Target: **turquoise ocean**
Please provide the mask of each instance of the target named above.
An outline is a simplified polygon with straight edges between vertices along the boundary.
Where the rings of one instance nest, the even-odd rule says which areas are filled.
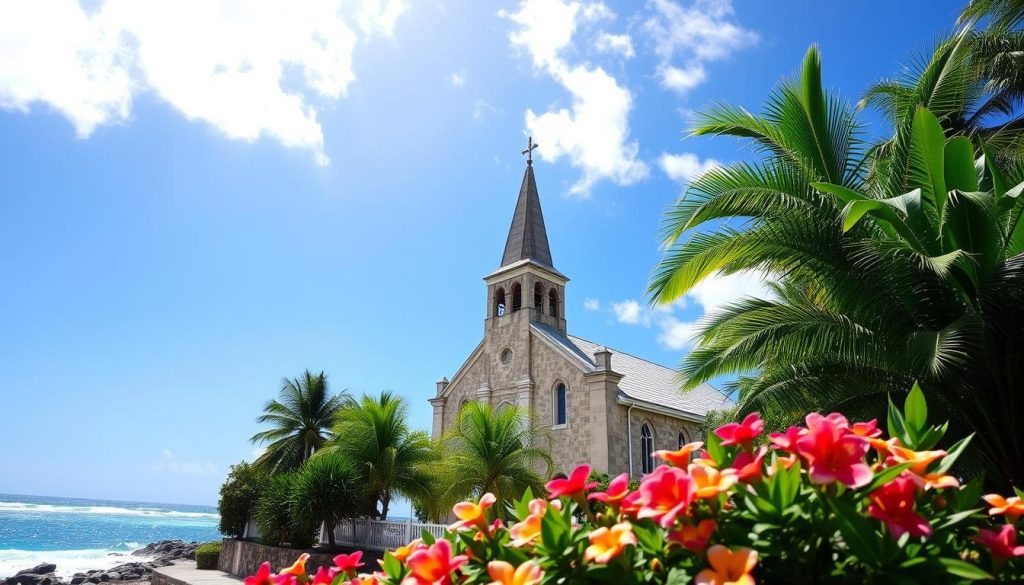
[[[56,563],[58,576],[69,577],[74,573],[90,569],[105,569],[129,561],[123,556],[151,542],[172,539],[191,541],[212,541],[220,538],[217,528],[219,518],[215,507],[204,506],[63,498],[0,494],[0,579],[43,562]]]

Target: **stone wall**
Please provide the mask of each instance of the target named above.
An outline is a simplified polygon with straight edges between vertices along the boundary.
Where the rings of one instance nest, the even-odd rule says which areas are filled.
[[[225,538],[222,542],[222,547],[218,562],[218,569],[238,577],[253,575],[264,561],[269,561],[274,571],[290,566],[301,553],[307,552],[311,555],[306,565],[309,573],[314,573],[319,566],[333,566],[333,557],[342,552],[349,553],[353,550],[340,548],[335,552],[329,553],[315,549],[305,550],[266,546],[255,542]],[[363,551],[363,561],[368,572],[377,568],[377,559],[382,558],[382,553],[375,551]]]
[[[632,423],[632,441],[629,440],[627,414],[628,407],[617,403],[610,407],[612,412],[609,418],[608,433],[620,438],[614,444],[618,446],[610,455],[610,474],[614,476],[620,473],[629,471],[629,450],[631,445],[633,466],[631,474],[635,479],[641,477],[642,471],[640,436],[642,425],[646,422],[652,429],[655,450],[677,450],[679,443],[679,432],[683,430],[689,442],[703,439],[698,435],[696,423],[686,422],[662,414],[634,408],[629,416]]]

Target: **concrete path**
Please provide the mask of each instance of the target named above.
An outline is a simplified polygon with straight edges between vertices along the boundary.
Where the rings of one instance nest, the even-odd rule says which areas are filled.
[[[239,585],[241,580],[227,573],[217,570],[197,570],[195,561],[178,561],[173,565],[154,569],[151,579],[152,585]]]

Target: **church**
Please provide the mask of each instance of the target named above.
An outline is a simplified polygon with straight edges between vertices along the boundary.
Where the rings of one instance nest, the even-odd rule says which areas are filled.
[[[676,371],[625,352],[568,334],[565,316],[568,277],[555,268],[549,247],[531,155],[534,146],[531,139],[526,168],[499,268],[484,277],[487,298],[483,338],[450,380],[446,376],[437,382],[436,396],[430,400],[433,409],[432,432],[435,439],[454,424],[462,405],[473,400],[488,402],[496,408],[515,404],[534,414],[551,437],[552,473],[567,472],[583,462],[612,475],[627,472],[635,479],[654,470],[654,450],[676,448],[696,438],[696,430],[708,411],[732,407],[732,401],[707,383],[689,392],[680,392]]]

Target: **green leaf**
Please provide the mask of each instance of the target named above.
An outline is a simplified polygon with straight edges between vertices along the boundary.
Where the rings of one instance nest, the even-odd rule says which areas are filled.
[[[529,514],[529,503],[533,498],[532,489],[528,486],[525,490],[522,496],[515,504],[515,509],[516,519],[521,520],[525,519]]]
[[[998,165],[995,158],[986,145],[982,145],[982,152],[984,153],[982,158],[989,176],[992,178],[992,189],[997,199],[1001,199],[1007,195],[1007,186],[1006,179]]]
[[[946,187],[947,190],[978,191],[979,187],[978,176],[975,164],[973,145],[968,137],[958,136],[950,139],[946,144],[944,155],[944,167]]]
[[[706,448],[708,453],[712,459],[718,466],[720,469],[726,462],[726,455],[725,448],[721,446],[721,439],[712,431],[707,433]]]
[[[691,579],[690,574],[684,569],[678,567],[674,567],[669,572],[666,578],[665,585],[688,585]]]
[[[425,529],[421,533],[421,538],[424,544],[429,545],[427,546],[434,544],[436,541],[435,537]]]
[[[958,577],[970,580],[994,579],[991,575],[977,566],[955,558],[938,558],[938,562],[943,565],[947,572]]]
[[[941,460],[935,470],[938,473],[946,473],[954,464],[969,444],[975,434],[971,434],[958,441],[947,451],[947,455]]]
[[[905,470],[912,466],[914,462],[904,462],[885,469],[875,474],[871,482],[864,487],[859,489],[864,493],[869,493],[884,485],[901,474]]]
[[[918,383],[915,382],[912,389],[908,395],[905,402],[904,409],[906,426],[915,434],[919,434],[924,430],[927,423],[927,404],[923,393]]]
[[[913,185],[922,188],[923,199],[934,211],[938,225],[943,224],[945,202],[947,195],[944,170],[945,151],[945,137],[942,127],[935,115],[924,107],[919,107],[915,113],[911,129],[911,159],[910,178]]]
[[[887,423],[889,435],[900,439],[903,444],[909,446],[910,441],[906,431],[906,427],[903,415],[893,402],[890,395],[888,399],[888,408]]]
[[[402,565],[394,555],[389,551],[384,553],[383,564],[382,568],[387,575],[392,576],[400,576],[402,571]]]
[[[949,528],[972,516],[984,508],[975,508],[955,513],[950,515],[937,524],[935,528],[938,529],[944,529]]]
[[[541,535],[543,544],[549,551],[556,552],[562,551],[566,545],[565,538],[567,535],[567,528],[564,524],[564,520],[559,511],[552,506],[548,506],[547,510],[541,520]]]
[[[979,476],[969,482],[958,490],[952,492],[953,500],[953,508],[958,511],[962,511],[971,509],[981,501],[983,490],[983,478]]]
[[[664,542],[659,530],[646,525],[642,523],[635,523],[633,526],[633,531],[636,536],[641,547],[648,552],[655,553],[663,549]]]

